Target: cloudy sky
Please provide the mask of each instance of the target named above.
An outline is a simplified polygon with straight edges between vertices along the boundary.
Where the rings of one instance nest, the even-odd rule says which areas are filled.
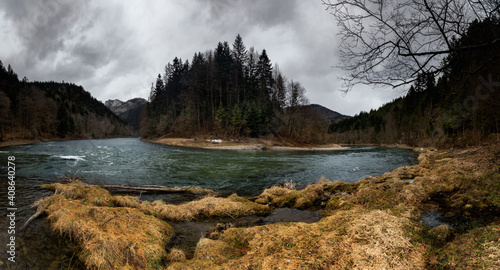
[[[401,95],[403,89],[357,87],[346,95],[340,92],[341,82],[338,78],[344,71],[333,67],[339,64],[337,60],[338,37],[336,33],[336,22],[319,0],[165,0],[161,1],[119,0],[94,0],[90,1],[56,0],[1,0],[0,5],[0,60],[6,65],[10,63],[20,78],[25,76],[30,80],[72,82],[82,86],[99,100],[117,99],[126,100],[137,97],[148,98],[151,84],[159,73],[163,73],[164,66],[175,57],[191,60],[194,53],[214,49],[219,41],[227,41],[232,44],[237,34],[241,35],[247,48],[253,46],[258,51],[266,49],[272,62],[277,63],[286,77],[301,82],[311,103],[317,103],[344,114],[352,115],[375,108]]]

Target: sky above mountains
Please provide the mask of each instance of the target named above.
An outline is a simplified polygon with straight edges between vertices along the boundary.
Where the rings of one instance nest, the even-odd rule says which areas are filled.
[[[190,0],[146,1],[133,0],[89,1],[51,0],[38,1],[22,0],[2,0],[0,4],[0,60],[6,65],[10,63],[20,78],[26,76],[30,80],[72,82],[82,86],[99,100],[117,99],[126,100],[137,97],[148,98],[151,85],[159,73],[163,73],[164,66],[176,57],[191,61],[194,53],[214,49],[219,41],[227,41],[232,44],[237,34],[241,35],[247,48],[253,46],[259,52],[266,48],[271,61],[278,64],[284,75],[291,79],[301,82],[311,103],[317,103],[344,114],[353,115],[363,110],[375,109],[401,95],[405,89],[375,88],[364,86],[356,87],[345,95],[339,91],[342,83],[338,77],[345,72],[338,68],[337,51],[340,38],[337,34],[336,22],[319,0],[257,0],[253,1],[237,0]]]

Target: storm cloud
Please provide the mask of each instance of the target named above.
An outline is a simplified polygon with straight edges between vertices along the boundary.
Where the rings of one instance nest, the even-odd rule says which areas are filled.
[[[345,114],[353,115],[360,111],[375,108],[399,96],[403,90],[381,89],[372,89],[368,87],[360,87],[345,95],[338,91],[341,85],[338,77],[343,74],[343,70],[332,67],[339,64],[336,55],[339,38],[336,34],[336,23],[320,1],[276,0],[236,1],[224,0],[118,1],[84,1],[56,0],[33,1],[27,0],[5,0],[0,3],[0,58],[5,64],[10,63],[20,77],[27,76],[29,80],[73,82],[82,86],[100,100],[115,99],[127,100],[136,97],[148,97],[150,87],[158,73],[162,73],[165,65],[175,57],[190,60],[194,53],[214,49],[218,41],[227,41],[231,44],[237,34],[241,35],[247,47],[253,46],[258,51],[267,50],[272,62],[277,63],[287,78],[302,82],[311,103],[317,103]]]

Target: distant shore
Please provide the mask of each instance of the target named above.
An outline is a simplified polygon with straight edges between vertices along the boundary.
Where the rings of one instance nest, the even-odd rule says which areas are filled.
[[[269,139],[258,139],[254,138],[234,139],[225,140],[221,139],[210,139],[188,138],[160,138],[156,139],[145,139],[149,142],[173,146],[220,150],[262,150],[285,151],[330,151],[348,148],[335,144],[313,145],[296,145]]]
[[[43,142],[58,141],[80,140],[84,140],[103,139],[124,138],[137,138],[135,137],[114,137],[98,138],[94,138],[72,137],[62,138],[60,137],[41,137],[43,138],[33,139],[9,139],[0,142],[0,148],[4,147],[13,146],[25,145]]]
[[[59,141],[63,139],[57,138],[47,138],[45,139],[12,139],[0,142],[0,148],[2,147],[13,146],[24,145],[42,142],[53,141]]]

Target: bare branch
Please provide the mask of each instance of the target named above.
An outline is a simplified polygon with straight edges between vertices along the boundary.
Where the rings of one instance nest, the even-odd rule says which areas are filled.
[[[341,39],[340,46],[340,58],[341,68],[350,73],[343,78],[344,82],[344,91],[350,91],[354,85],[361,84],[386,85],[396,87],[413,82],[419,73],[430,73],[438,75],[443,71],[442,63],[446,56],[458,50],[479,49],[490,44],[462,47],[455,46],[454,41],[466,36],[468,27],[475,20],[482,20],[499,14],[500,4],[498,0],[353,0],[323,0],[324,7],[337,19]]]

